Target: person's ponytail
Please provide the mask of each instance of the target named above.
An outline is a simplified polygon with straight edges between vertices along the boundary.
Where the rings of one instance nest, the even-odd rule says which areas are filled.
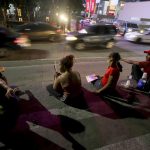
[[[120,72],[121,72],[123,71],[122,67],[123,68],[121,64],[119,63],[121,62],[117,62],[117,66]]]

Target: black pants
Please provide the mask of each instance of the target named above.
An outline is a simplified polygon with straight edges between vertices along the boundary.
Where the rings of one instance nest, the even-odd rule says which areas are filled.
[[[63,100],[64,103],[77,108],[84,109],[88,108],[88,106],[85,100],[83,91],[81,91],[81,92],[78,96],[74,97],[68,97],[64,102]],[[62,99],[63,93],[59,93],[55,90],[53,89],[53,85],[51,84],[47,86],[47,89],[50,95],[53,96],[59,100],[63,101],[60,99]]]
[[[137,65],[132,65],[132,69],[131,74],[134,80],[139,81],[139,78],[140,80],[143,74],[143,72],[142,72],[140,67]]]
[[[142,78],[143,72],[142,72],[140,67],[137,65],[132,65],[132,69],[131,74],[133,77],[133,79],[137,81],[137,82]],[[148,77],[144,90],[149,92],[150,90],[150,77]]]
[[[60,99],[63,95],[63,93],[60,93],[53,89],[53,84],[51,84],[47,86],[47,91],[48,91],[50,95],[52,95],[58,99]]]

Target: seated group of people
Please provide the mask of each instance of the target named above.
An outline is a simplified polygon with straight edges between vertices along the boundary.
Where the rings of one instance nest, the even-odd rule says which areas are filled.
[[[76,100],[80,98],[82,94],[82,85],[81,80],[80,73],[76,71],[73,71],[72,69],[74,62],[74,57],[73,55],[69,55],[61,59],[60,64],[60,72],[62,73],[56,72],[54,76],[54,80],[53,84],[48,90],[53,93],[53,94],[56,98],[59,94],[61,100],[66,102],[71,100],[76,99]],[[96,87],[96,90],[91,92],[98,93],[103,93],[103,91],[106,91],[111,88],[115,88],[116,85],[120,75],[121,70],[122,72],[122,67],[119,61],[121,58],[119,54],[120,53],[111,53],[108,58],[109,67],[103,77],[99,76],[97,77],[99,78],[91,83]]]
[[[142,77],[143,72],[145,72],[147,73],[147,77],[150,78],[150,50],[146,51],[143,52],[147,54],[146,59],[147,60],[139,62],[130,60],[122,59],[119,53],[115,52],[110,53],[108,57],[108,67],[104,75],[102,76],[97,75],[98,79],[95,79],[97,80],[90,82],[94,85],[95,89],[96,90],[92,91],[93,93],[100,94],[107,93],[110,91],[114,90],[116,86],[119,79],[120,73],[121,71],[122,73],[122,65],[120,64],[120,60],[121,60],[128,63],[133,64],[131,74],[136,82]],[[51,87],[50,91],[54,91],[56,94],[53,95],[61,95],[59,96],[63,98],[61,100],[65,101],[67,99],[73,99],[75,96],[76,98],[82,94],[82,85],[81,80],[80,73],[76,71],[73,71],[72,69],[74,62],[74,57],[73,55],[69,55],[60,60],[60,73],[58,72],[57,71],[54,77],[54,82],[52,86]]]
[[[98,79],[92,82],[91,82],[94,86],[95,87],[95,91],[91,91],[97,94],[101,94],[113,89],[114,90],[116,86],[119,79],[120,73],[121,71],[122,73],[122,65],[120,64],[120,60],[121,60],[130,64],[133,64],[131,73],[133,77],[134,80],[138,81],[141,77],[143,73],[145,71],[150,79],[150,50],[146,51],[143,52],[147,54],[146,59],[146,61],[139,62],[130,60],[122,59],[119,53],[115,52],[110,53],[108,57],[108,62],[109,64],[107,69],[104,75],[102,76],[98,76]],[[53,91],[55,97],[60,97],[62,101],[67,101],[65,100],[72,99],[77,98],[77,97],[82,95],[82,86],[80,73],[72,69],[74,62],[74,57],[73,55],[70,55],[66,56],[60,60],[60,72],[56,72],[54,76],[54,80],[53,84],[49,88],[50,91]],[[2,75],[2,73],[5,69],[4,67],[0,67],[0,87],[6,90],[5,96],[8,98],[13,94],[16,91],[8,86],[6,78]],[[142,67],[143,71],[141,69]]]

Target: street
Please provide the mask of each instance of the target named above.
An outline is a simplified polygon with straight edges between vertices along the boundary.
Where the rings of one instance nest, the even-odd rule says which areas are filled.
[[[109,53],[113,51],[119,52],[122,57],[125,58],[137,60],[144,60],[145,58],[144,50],[150,49],[150,45],[132,43],[125,41],[120,37],[117,42],[115,47],[111,49],[97,48],[90,49],[82,51],[76,51],[71,49],[64,42],[60,43],[36,42],[33,43],[31,48],[28,49],[28,57],[26,54],[25,60],[21,60],[17,61],[10,59],[13,61],[7,61],[3,58],[0,62],[2,66],[6,67],[6,72],[4,73],[7,77],[10,85],[14,85],[18,86],[23,90],[30,90],[40,103],[52,114],[57,116],[60,115],[68,117],[81,123],[84,127],[83,131],[75,134],[68,131],[72,138],[83,146],[86,150],[105,150],[109,149],[116,150],[116,149],[123,150],[148,150],[150,146],[150,141],[147,139],[150,139],[150,122],[149,118],[147,119],[132,117],[113,119],[105,116],[100,113],[93,112],[88,110],[79,109],[74,107],[69,106],[58,100],[52,96],[51,97],[46,89],[46,87],[53,82],[54,69],[53,66],[55,63],[59,69],[59,59],[69,54],[73,54],[76,57],[74,69],[80,72],[82,80],[83,87],[89,90],[93,89],[90,84],[87,83],[85,76],[94,73],[102,75],[107,67],[107,62],[106,60]],[[66,139],[63,135],[56,131],[51,128],[46,128],[40,124],[28,121],[27,123],[31,131],[49,141],[54,145],[53,148],[58,149],[65,149],[69,150],[73,149],[72,147],[72,143]],[[120,80],[127,79],[127,77],[130,73],[131,65],[122,63],[123,67],[123,72],[121,73]],[[30,49],[36,53],[36,50],[46,51],[46,55],[41,56],[35,60],[31,60]],[[103,109],[101,108],[95,108],[98,109]],[[27,99],[25,94],[25,99]]]
[[[150,45],[148,44],[138,44],[130,42],[124,40],[123,37],[117,37],[117,41],[115,45],[112,49],[104,49],[104,47],[87,48],[86,50],[79,51],[71,49],[64,41],[60,42],[53,42],[43,41],[37,41],[32,43],[31,47],[28,48],[24,50],[17,50],[11,51],[10,49],[9,53],[10,53],[7,58],[0,58],[2,60],[28,60],[39,59],[54,60],[59,59],[68,54],[72,54],[78,59],[93,58],[102,58],[107,57],[110,52],[115,51],[120,53],[122,57],[138,57],[142,59],[141,56],[144,56],[143,51],[149,49],[150,49]]]

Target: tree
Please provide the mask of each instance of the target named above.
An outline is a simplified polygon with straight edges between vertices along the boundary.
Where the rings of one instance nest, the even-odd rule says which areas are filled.
[[[28,21],[34,21],[34,11],[36,7],[38,4],[39,0],[14,0],[16,4],[16,7],[21,9],[22,11],[23,18]]]
[[[77,11],[79,12],[81,11],[83,7],[82,4],[82,0],[43,0],[45,1],[41,0],[0,0],[0,9],[2,9],[4,13],[3,14],[3,18],[6,18],[6,13],[10,3],[14,4],[14,5],[17,11],[17,8],[20,8],[21,10],[23,19],[26,20],[30,21],[34,21],[35,17],[35,8],[38,6],[40,9],[40,13],[39,13],[41,18],[45,18],[45,17],[50,15],[50,18],[54,18],[56,17],[55,15],[57,11],[59,11],[69,13],[73,11]]]
[[[9,3],[12,1],[10,0],[5,1],[7,0],[0,0],[0,13],[2,14],[1,18],[2,16],[3,24],[6,25],[7,25],[7,16],[6,13],[7,15],[7,10],[9,6]]]

